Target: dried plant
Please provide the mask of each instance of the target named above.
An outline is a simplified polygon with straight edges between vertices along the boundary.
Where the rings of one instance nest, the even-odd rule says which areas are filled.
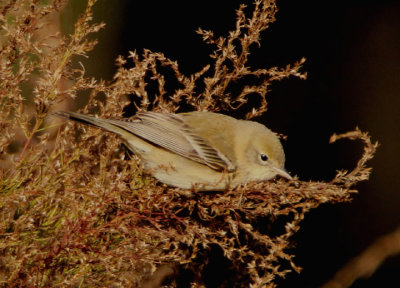
[[[260,287],[276,287],[276,277],[284,277],[290,270],[301,271],[293,260],[291,239],[307,212],[323,203],[349,201],[357,183],[368,178],[370,170],[365,164],[374,154],[376,147],[367,134],[358,130],[333,137],[332,141],[342,138],[361,139],[365,144],[364,154],[352,171],[340,171],[331,182],[304,182],[297,179],[287,182],[283,180],[251,184],[221,193],[204,193],[166,187],[143,173],[137,157],[127,154],[116,137],[98,130],[68,123],[54,133],[54,119],[47,117],[52,109],[83,91],[90,91],[90,99],[83,112],[95,112],[104,117],[122,117],[125,108],[134,106],[138,110],[179,111],[183,105],[194,110],[223,111],[228,112],[243,106],[254,96],[262,101],[247,114],[247,119],[260,115],[267,110],[267,93],[272,82],[291,76],[306,78],[300,70],[304,59],[283,68],[253,69],[247,65],[250,46],[259,44],[260,33],[275,21],[276,5],[273,0],[256,0],[251,8],[243,5],[237,10],[236,28],[225,37],[215,37],[211,31],[197,30],[205,42],[215,47],[209,64],[198,72],[188,76],[181,74],[177,63],[158,53],[146,50],[141,54],[132,51],[127,58],[117,58],[118,70],[111,84],[87,78],[83,66],[73,66],[72,59],[87,54],[97,43],[86,38],[105,25],[92,23],[92,7],[96,1],[89,0],[85,11],[77,22],[72,36],[43,33],[52,23],[48,20],[62,8],[67,0],[52,0],[45,3],[34,0],[11,0],[0,7],[1,34],[0,67],[0,162],[0,285],[4,287],[56,286],[109,287],[135,287],[164,264],[177,265],[193,272],[192,287],[201,287],[203,270],[209,262],[210,247],[219,247],[235,272],[235,279],[226,279],[225,285]],[[173,94],[165,92],[166,70],[172,72],[178,84]],[[246,82],[247,77],[252,77],[251,85],[243,85],[239,91],[232,89],[233,84]],[[150,93],[148,86],[150,80],[157,88],[155,93]],[[267,230],[266,223],[277,226]]]

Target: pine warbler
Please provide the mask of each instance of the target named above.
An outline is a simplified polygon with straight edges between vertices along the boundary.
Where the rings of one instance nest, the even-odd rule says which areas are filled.
[[[156,112],[140,112],[130,121],[106,119],[70,112],[55,112],[54,115],[98,127],[102,129],[119,135],[126,146],[142,160],[143,168],[160,181],[171,186],[188,189],[205,190],[223,190],[253,181],[262,181],[269,180],[278,175],[291,180],[291,177],[284,169],[285,155],[279,139],[271,130],[256,122],[236,119],[225,115],[209,112],[193,112],[176,114]]]

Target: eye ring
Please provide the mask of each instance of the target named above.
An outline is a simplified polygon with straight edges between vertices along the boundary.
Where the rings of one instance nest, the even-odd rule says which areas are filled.
[[[264,162],[268,161],[268,156],[264,154],[261,154],[260,157],[260,159]]]

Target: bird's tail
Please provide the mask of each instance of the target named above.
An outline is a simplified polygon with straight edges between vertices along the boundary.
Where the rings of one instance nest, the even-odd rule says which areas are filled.
[[[128,132],[117,124],[121,121],[115,120],[103,119],[78,113],[72,112],[57,111],[52,114],[55,115],[55,116],[71,120],[90,125],[97,127],[102,129],[119,135],[122,136]]]

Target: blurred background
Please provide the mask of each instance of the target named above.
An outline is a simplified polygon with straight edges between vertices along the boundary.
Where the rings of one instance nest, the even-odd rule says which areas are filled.
[[[352,130],[357,126],[364,131],[368,131],[374,140],[380,143],[376,157],[369,163],[373,170],[370,180],[357,186],[359,192],[351,203],[323,205],[308,214],[300,230],[294,239],[296,263],[304,268],[301,274],[291,273],[278,283],[280,287],[317,287],[332,277],[334,273],[348,261],[360,253],[379,237],[392,231],[400,224],[400,179],[399,175],[400,125],[400,5],[399,1],[278,1],[277,21],[262,35],[261,48],[253,47],[249,65],[255,68],[281,67],[307,57],[303,70],[309,74],[306,81],[293,78],[275,83],[268,97],[269,109],[264,116],[255,120],[265,124],[273,130],[288,136],[284,144],[287,157],[286,169],[303,180],[330,181],[338,169],[352,169],[362,152],[362,142],[340,141],[335,144],[328,144],[330,135]],[[89,75],[111,81],[116,70],[115,59],[118,55],[128,56],[128,51],[147,49],[164,53],[166,57],[178,61],[181,71],[187,75],[195,72],[208,63],[212,47],[205,44],[195,32],[198,27],[215,31],[216,36],[227,34],[235,26],[235,11],[241,3],[251,4],[247,0],[201,1],[141,1],[121,0],[111,1],[99,0],[95,10],[95,20],[107,22],[106,28],[97,35],[98,45],[85,63]],[[399,287],[400,255],[386,260],[369,279],[359,280],[351,287],[382,287],[383,283],[390,283],[390,287]],[[72,24],[82,10],[84,1],[73,0],[62,15],[63,29],[67,33],[73,29]]]

